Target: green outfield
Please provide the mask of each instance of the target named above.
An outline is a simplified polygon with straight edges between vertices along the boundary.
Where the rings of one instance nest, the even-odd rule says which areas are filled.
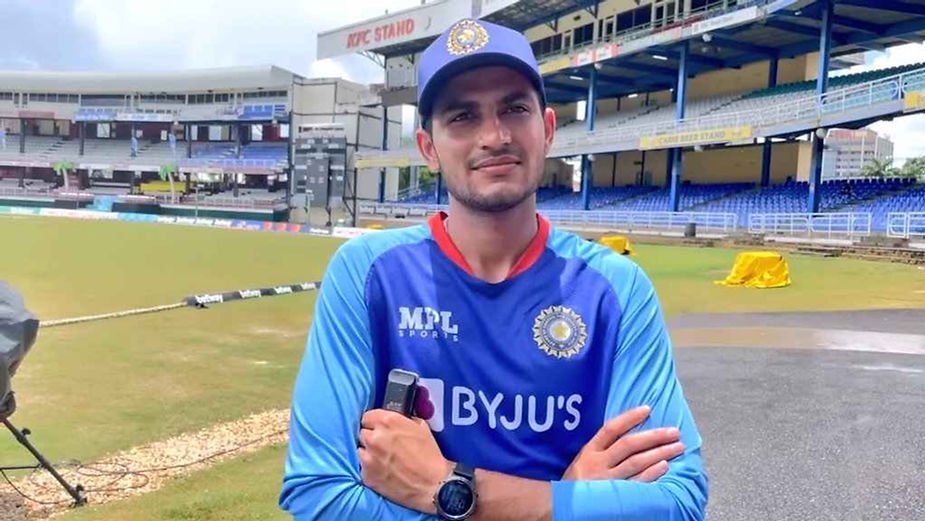
[[[20,410],[11,419],[34,430],[33,441],[54,461],[77,459],[87,462],[118,451],[268,409],[287,408],[292,382],[301,357],[315,297],[309,293],[222,304],[203,310],[189,309],[41,330],[37,344],[13,381]],[[29,307],[44,321],[176,302],[186,295],[319,280],[338,240],[308,236],[146,224],[0,217],[0,278],[22,291]],[[851,260],[789,256],[793,286],[778,290],[750,290],[713,285],[729,272],[736,250],[641,245],[635,258],[653,278],[668,316],[690,312],[774,311],[925,307],[925,273],[912,266]],[[63,519],[87,520],[286,519],[275,509],[284,449],[271,447],[173,482],[155,493],[66,515]],[[28,454],[1,432],[0,464],[24,463]]]

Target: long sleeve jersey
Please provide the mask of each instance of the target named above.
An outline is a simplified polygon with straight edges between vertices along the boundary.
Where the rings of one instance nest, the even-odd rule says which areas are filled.
[[[475,277],[442,225],[446,214],[435,214],[427,224],[369,234],[346,242],[332,257],[321,286],[306,350],[293,391],[290,438],[279,505],[299,520],[423,520],[431,517],[393,503],[363,485],[356,448],[362,412],[381,406],[386,377],[393,367],[416,372],[428,390],[435,411],[428,423],[446,459],[519,477],[551,482],[553,520],[702,520],[709,485],[700,454],[701,439],[676,374],[669,338],[654,287],[644,273],[631,259],[554,227],[538,215],[539,232],[506,280],[493,284]],[[636,429],[678,426],[686,452],[669,462],[669,472],[652,484],[623,480],[564,481],[561,475],[605,421],[641,404],[651,406],[650,417]]]

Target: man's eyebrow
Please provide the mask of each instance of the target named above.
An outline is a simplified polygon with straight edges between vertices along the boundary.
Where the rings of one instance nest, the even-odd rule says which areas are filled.
[[[436,107],[435,113],[443,113],[460,110],[473,111],[477,108],[477,103],[473,101],[463,100],[450,100]],[[500,101],[500,105],[507,105],[519,101],[528,101],[530,97],[529,91],[515,91],[504,96]]]
[[[458,100],[450,100],[440,106],[436,107],[435,113],[443,113],[460,110],[472,111],[478,106],[474,101]]]
[[[529,99],[529,93],[526,91],[518,91],[509,94],[503,97],[501,101],[502,104],[508,104],[512,103],[516,101],[524,101]]]

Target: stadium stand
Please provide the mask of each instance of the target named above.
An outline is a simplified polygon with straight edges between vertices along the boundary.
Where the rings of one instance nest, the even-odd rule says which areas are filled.
[[[872,226],[874,230],[882,232],[886,229],[887,221],[890,213],[925,212],[925,185],[914,183],[912,179],[904,179],[899,184],[899,188],[877,197],[845,207],[841,210],[846,211],[872,214]]]
[[[747,225],[749,214],[784,213],[806,213],[809,184],[800,180],[781,184],[736,194],[701,205],[695,209],[702,212],[724,212],[737,214],[739,226]],[[821,184],[823,211],[851,211],[864,212],[860,203],[873,198],[881,197],[885,200],[900,196],[896,191],[909,186],[911,181],[907,179],[862,179],[858,180],[838,180],[826,181]]]
[[[653,187],[637,186],[627,187],[594,187],[590,193],[592,209],[606,209],[619,203],[647,193],[655,189]],[[581,210],[581,193],[570,191],[562,195],[540,201],[538,207],[548,210]]]

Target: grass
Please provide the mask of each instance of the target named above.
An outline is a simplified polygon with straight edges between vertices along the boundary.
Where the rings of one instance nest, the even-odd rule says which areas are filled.
[[[311,294],[298,294],[218,305],[206,310],[184,308],[169,312],[45,329],[14,380],[19,408],[13,420],[32,429],[34,442],[53,460],[75,458],[86,461],[130,447],[288,404],[295,371],[303,350],[314,299]],[[41,319],[54,319],[177,302],[188,294],[318,280],[337,242],[316,237],[110,222],[85,222],[55,219],[1,219],[0,234],[7,247],[0,257],[0,275],[23,293],[29,308]],[[20,460],[25,454],[13,443],[0,443],[0,462]]]
[[[729,272],[739,251],[721,248],[692,248],[642,244],[637,247],[637,260],[652,279],[668,316],[690,313],[714,313],[864,309],[925,308],[925,274],[914,266],[843,258],[826,258],[796,255],[785,255],[791,273],[792,285],[786,288],[763,290],[723,287],[711,282],[723,279]]]
[[[278,496],[280,479],[285,452],[285,446],[272,446],[236,459],[228,461],[181,479],[173,480],[156,492],[105,505],[78,509],[62,517],[66,521],[281,521],[292,518],[275,507],[274,499]]]
[[[33,430],[32,439],[51,460],[77,459],[87,462],[117,451],[268,409],[287,407],[310,320],[315,295],[299,294],[218,305],[206,310],[189,309],[41,330],[38,342],[14,379],[19,409],[12,420]],[[43,218],[1,218],[0,233],[5,251],[0,255],[0,277],[22,291],[31,310],[45,320],[176,302],[190,294],[318,280],[338,241],[317,237],[116,222],[90,222]],[[737,252],[729,249],[706,249],[636,244],[637,260],[652,277],[668,316],[691,312],[734,312],[925,307],[925,274],[911,266],[853,260],[788,256],[794,285],[782,290],[751,290],[713,285],[728,273]],[[157,492],[113,504],[70,512],[64,520],[185,519],[284,519],[276,506],[284,448],[275,446],[173,482]],[[11,441],[0,443],[0,463],[27,462],[27,453]]]

